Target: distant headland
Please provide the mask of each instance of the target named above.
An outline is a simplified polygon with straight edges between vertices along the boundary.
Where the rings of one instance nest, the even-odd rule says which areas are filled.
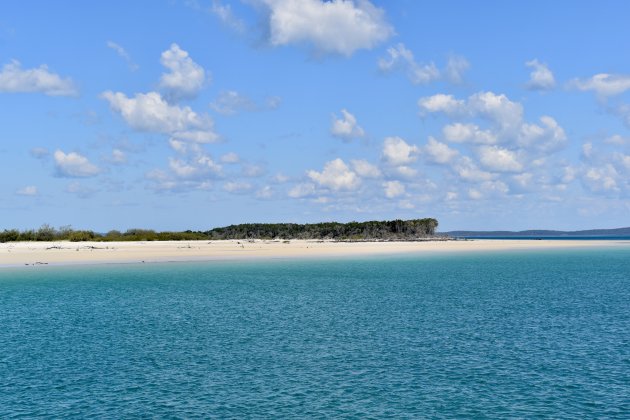
[[[569,239],[582,237],[586,238],[605,237],[630,237],[630,227],[607,229],[597,229],[570,231],[548,230],[534,230],[512,231],[462,231],[464,230],[446,232],[443,234],[457,238],[565,238]]]
[[[224,240],[271,239],[311,239],[350,241],[364,241],[385,240],[404,241],[424,239],[434,237],[439,222],[433,218],[422,219],[354,222],[345,223],[331,222],[308,224],[284,223],[248,223],[215,228],[205,231],[188,231],[177,232],[169,231],[159,232],[148,229],[130,229],[124,232],[113,230],[106,233],[99,233],[89,230],[76,230],[68,226],[56,228],[46,224],[35,230],[6,229],[0,233],[0,242],[9,242],[36,241],[40,242],[61,241],[82,242],[87,241],[104,242],[201,240]]]

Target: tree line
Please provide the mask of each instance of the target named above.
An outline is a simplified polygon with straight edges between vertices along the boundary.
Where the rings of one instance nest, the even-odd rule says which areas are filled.
[[[206,231],[193,231],[189,230],[180,232],[169,231],[159,232],[148,229],[129,229],[124,232],[113,230],[106,233],[99,233],[89,230],[76,230],[67,225],[56,229],[46,223],[36,230],[28,230],[6,229],[0,232],[0,242],[37,241],[100,241],[104,242],[119,241],[160,241],[245,239],[316,239],[347,240],[411,240],[433,236],[438,225],[438,220],[431,218],[409,220],[375,221],[342,223],[332,222],[309,224],[281,223],[264,223],[242,224],[216,228]]]
[[[233,225],[214,229],[207,232],[210,239],[315,239],[350,240],[409,240],[433,236],[438,225],[438,220],[431,218],[422,219],[341,223],[333,222],[309,224],[280,223],[276,224],[262,223]]]
[[[98,233],[91,230],[77,230],[73,229],[69,226],[64,226],[57,229],[49,225],[45,224],[36,230],[26,230],[20,231],[16,229],[6,229],[0,233],[0,242],[37,241],[69,241],[73,242],[92,241],[106,242],[135,241],[156,241],[179,240],[204,240],[208,239],[207,233],[188,231],[180,232],[172,232],[170,231],[158,232],[148,229],[129,229],[123,232],[116,230],[112,230],[106,233]]]

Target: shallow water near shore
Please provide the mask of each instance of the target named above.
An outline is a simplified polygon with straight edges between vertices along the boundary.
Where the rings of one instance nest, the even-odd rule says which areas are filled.
[[[335,259],[22,268],[0,270],[0,417],[105,417],[376,417],[473,417],[628,418],[630,411],[630,248],[592,249],[453,254]]]

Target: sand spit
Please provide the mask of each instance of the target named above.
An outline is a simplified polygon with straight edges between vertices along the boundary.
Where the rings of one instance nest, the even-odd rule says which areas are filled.
[[[361,256],[392,254],[418,254],[452,252],[473,252],[511,250],[536,250],[570,248],[630,247],[630,241],[603,240],[599,241],[567,240],[438,240],[411,242],[346,242],[303,240],[248,240],[224,240],[220,241],[174,241],[152,242],[30,242],[0,243],[0,266],[95,264],[104,263],[137,263],[146,262],[234,260]]]

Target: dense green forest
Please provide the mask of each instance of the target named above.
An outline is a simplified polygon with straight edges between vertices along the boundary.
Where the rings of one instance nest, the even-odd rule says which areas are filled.
[[[412,220],[374,221],[342,223],[333,222],[310,224],[295,224],[291,223],[271,224],[242,224],[213,229],[205,233],[212,239],[272,239],[276,238],[283,239],[324,239],[347,240],[384,240],[401,239],[408,240],[433,236],[438,225],[437,219],[426,218]]]
[[[56,228],[45,224],[36,230],[26,230],[6,229],[0,233],[0,242],[35,241],[146,241],[187,240],[252,239],[322,239],[345,240],[410,240],[428,237],[434,235],[439,222],[431,217],[426,219],[339,223],[333,222],[310,224],[295,224],[291,223],[269,224],[242,224],[212,229],[208,231],[161,232],[145,229],[130,229],[124,232],[113,230],[106,233],[98,233],[88,230],[75,230],[68,226]]]

